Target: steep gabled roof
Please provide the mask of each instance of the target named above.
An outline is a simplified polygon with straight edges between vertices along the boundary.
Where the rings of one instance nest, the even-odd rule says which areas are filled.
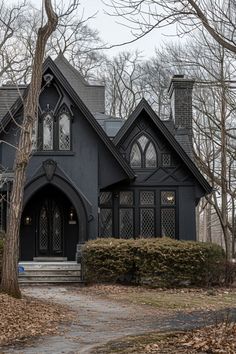
[[[94,130],[117,161],[122,168],[126,174],[128,178],[133,179],[135,176],[133,171],[127,162],[123,158],[112,142],[103,130],[99,123],[98,123],[93,115],[72,87],[63,74],[59,69],[52,59],[49,56],[45,61],[43,65],[43,73],[48,69],[50,69],[65,90],[78,107]],[[0,129],[1,133],[11,120],[12,118],[22,106],[22,102],[26,95],[28,89],[27,87],[22,96],[17,99],[17,100],[3,118],[1,124]]]
[[[146,112],[159,131],[160,131],[170,144],[174,150],[192,173],[196,179],[206,192],[210,193],[212,189],[207,181],[200,172],[199,170],[192,160],[184,150],[178,142],[173,135],[152,109],[146,100],[142,99],[136,108],[121,128],[116,136],[113,141],[115,145],[119,144],[124,136],[135,121],[140,115],[144,111]]]

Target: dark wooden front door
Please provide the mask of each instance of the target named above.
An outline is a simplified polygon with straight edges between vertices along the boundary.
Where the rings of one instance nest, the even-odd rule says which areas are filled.
[[[64,227],[63,222],[63,215],[61,210],[59,204],[54,198],[47,198],[43,202],[39,211],[38,222],[38,252],[37,252],[39,256],[63,256],[63,231]]]

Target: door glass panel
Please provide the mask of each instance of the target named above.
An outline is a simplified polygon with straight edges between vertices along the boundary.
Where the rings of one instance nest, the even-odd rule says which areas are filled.
[[[40,212],[39,223],[39,250],[45,252],[48,250],[48,218],[47,211],[45,206],[43,206]]]
[[[57,205],[54,209],[53,214],[53,218],[52,237],[52,248],[53,252],[61,252],[62,248],[62,220],[60,211]]]

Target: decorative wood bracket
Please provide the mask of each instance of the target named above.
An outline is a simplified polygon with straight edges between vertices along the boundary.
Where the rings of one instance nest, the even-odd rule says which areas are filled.
[[[52,180],[55,173],[56,167],[57,167],[57,163],[54,161],[50,159],[49,159],[43,162],[43,168],[45,172],[47,180],[50,181]]]

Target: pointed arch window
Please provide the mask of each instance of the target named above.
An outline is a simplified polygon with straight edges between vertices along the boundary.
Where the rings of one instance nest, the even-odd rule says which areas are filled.
[[[132,168],[153,168],[157,167],[157,157],[156,150],[153,143],[149,138],[144,135],[141,135],[133,144],[130,153],[130,164]]]
[[[71,141],[70,140],[71,135],[70,132],[70,118],[68,114],[66,113],[61,113],[59,117],[59,150],[70,150]]]
[[[44,116],[43,121],[43,150],[53,150],[53,131],[54,126],[53,117],[51,114],[48,114]]]
[[[33,150],[37,149],[47,151],[70,151],[72,143],[71,130],[71,124],[72,120],[68,109],[64,105],[60,110],[58,115],[54,115],[52,111],[42,114],[39,119],[38,131],[34,130],[32,136]]]

